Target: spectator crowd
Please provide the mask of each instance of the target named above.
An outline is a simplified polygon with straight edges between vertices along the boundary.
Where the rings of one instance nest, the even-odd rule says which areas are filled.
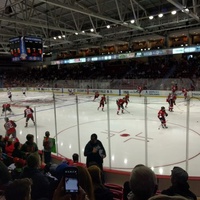
[[[23,145],[17,140],[12,141],[7,137],[0,136],[0,148],[1,152],[0,159],[0,198],[3,200],[82,200],[148,200],[161,199],[165,200],[178,199],[182,200],[186,199],[197,200],[196,196],[190,189],[188,182],[188,173],[183,169],[177,166],[173,167],[171,174],[171,185],[163,191],[159,191],[155,173],[148,167],[142,164],[139,164],[134,167],[130,175],[130,179],[125,182],[123,186],[114,183],[110,184],[106,183],[106,178],[103,169],[103,160],[106,156],[106,152],[101,142],[95,133],[91,134],[91,138],[85,147],[84,154],[87,158],[87,163],[85,164],[79,162],[79,156],[76,152],[72,155],[72,159],[64,159],[58,163],[52,163],[51,154],[49,150],[52,146],[49,131],[46,130],[43,143],[44,150],[43,155],[38,149],[37,145],[34,141],[34,137],[31,133],[26,136],[26,141]],[[79,192],[72,195],[71,193],[65,193],[64,184],[66,180],[65,173],[67,169],[72,169],[77,169],[78,173],[78,178],[77,176]],[[13,149],[9,147],[9,151],[7,146],[13,146]]]

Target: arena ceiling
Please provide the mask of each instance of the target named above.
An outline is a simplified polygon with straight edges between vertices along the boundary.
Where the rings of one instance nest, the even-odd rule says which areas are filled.
[[[76,50],[82,48],[99,47],[105,45],[131,43],[131,42],[149,39],[156,39],[172,35],[191,34],[196,34],[200,33],[200,21],[199,17],[200,11],[200,0],[0,0],[0,53],[9,53],[9,38],[17,36],[31,35],[43,37],[44,41],[45,51],[59,51]],[[170,11],[177,11],[173,16]],[[153,16],[153,19],[149,20],[149,16]],[[162,13],[162,17],[157,16]]]

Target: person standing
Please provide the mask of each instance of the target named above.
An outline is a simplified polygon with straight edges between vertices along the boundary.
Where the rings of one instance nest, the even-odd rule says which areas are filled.
[[[86,156],[86,166],[89,167],[92,163],[96,163],[97,167],[98,165],[103,172],[103,160],[106,156],[106,152],[103,145],[101,141],[97,139],[97,134],[93,133],[90,138],[90,140],[86,145],[84,151],[84,156]]]
[[[165,110],[165,108],[166,107],[162,106],[160,111],[158,113],[158,117],[161,122],[161,126],[164,128],[169,128],[166,126],[166,122],[165,115],[167,118],[168,115]]]
[[[102,111],[104,111],[104,106],[106,103],[106,98],[104,93],[103,96],[101,98],[98,109],[98,111],[100,107],[101,108],[102,106]]]
[[[169,94],[166,100],[169,104],[169,111],[172,112],[173,112],[173,106],[176,105],[176,101],[175,103],[176,99],[176,94],[174,93],[169,93]]]
[[[177,83],[176,83],[172,85],[171,89],[172,93],[176,93],[176,92],[178,89]]]
[[[124,98],[126,106],[125,104],[126,109],[127,108],[129,100],[129,93],[127,93]]]
[[[5,117],[5,122],[4,127],[6,131],[6,133],[5,137],[9,138],[11,134],[12,136],[13,137],[11,138],[16,139],[16,128],[17,126],[15,122],[11,120],[10,121],[8,117]]]
[[[188,90],[186,88],[182,87],[182,92],[184,96],[185,101],[187,98],[187,94]]]
[[[137,88],[137,92],[138,92],[140,97],[141,97],[141,93],[143,89],[142,86],[138,86]]]
[[[95,101],[95,98],[96,100],[99,96],[99,92],[97,90],[94,95],[94,97],[93,101]]]
[[[26,109],[24,111],[24,117],[26,118],[26,122],[25,127],[28,127],[28,122],[30,118],[33,122],[35,126],[34,116],[33,118],[33,112],[35,111],[31,110],[33,109],[28,106],[26,106]]]
[[[50,132],[48,131],[46,131],[45,134],[44,141],[43,139],[44,154],[44,160],[45,164],[47,164],[51,163],[51,149],[53,145],[52,139],[48,136],[50,136]]]
[[[2,114],[0,115],[3,115],[5,113],[6,116],[6,111],[9,111],[8,115],[9,114],[14,114],[11,109],[11,107],[10,109],[11,105],[6,103],[2,105]]]
[[[10,90],[8,88],[7,93],[8,97],[12,103],[12,94]]]
[[[24,88],[22,89],[22,93],[26,98],[26,88]]]
[[[124,98],[122,99],[117,99],[116,102],[118,108],[117,110],[117,114],[118,116],[121,108],[121,113],[124,113],[124,108],[123,104],[125,103],[125,99]]]

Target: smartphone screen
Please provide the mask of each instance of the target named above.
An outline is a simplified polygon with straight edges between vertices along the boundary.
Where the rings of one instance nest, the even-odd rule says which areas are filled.
[[[78,193],[79,188],[78,179],[78,169],[75,167],[67,167],[65,170],[65,187],[64,185],[66,193]]]

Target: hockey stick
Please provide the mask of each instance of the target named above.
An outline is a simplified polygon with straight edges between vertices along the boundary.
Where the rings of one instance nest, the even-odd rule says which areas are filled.
[[[17,122],[25,118],[23,117],[17,120],[14,121]]]
[[[162,125],[161,123],[158,128],[159,131]]]
[[[185,111],[181,109],[180,108],[176,103],[175,105],[181,112]]]
[[[125,111],[129,114],[133,116],[133,114],[131,112],[124,108]]]

